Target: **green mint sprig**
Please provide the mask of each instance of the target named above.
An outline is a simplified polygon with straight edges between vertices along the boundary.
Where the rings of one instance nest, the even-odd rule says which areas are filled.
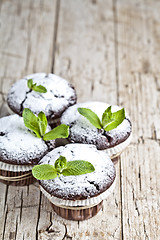
[[[22,114],[24,123],[26,127],[34,132],[38,138],[42,138],[45,141],[52,140],[58,138],[67,138],[69,134],[69,126],[62,124],[58,126],[50,131],[46,133],[47,125],[47,119],[44,113],[42,112],[39,113],[38,116],[39,117],[35,116],[31,110],[27,108],[25,108]]]
[[[37,92],[44,93],[48,92],[47,91],[47,90],[44,86],[40,85],[37,86],[36,82],[35,84],[33,84],[33,80],[31,79],[30,78],[27,82],[27,84],[28,88]]]
[[[124,108],[116,112],[111,113],[111,106],[109,106],[104,112],[102,116],[102,120],[100,120],[96,113],[94,113],[91,109],[85,108],[78,108],[78,112],[83,116],[89,120],[96,128],[101,129],[103,128],[105,131],[109,131],[115,128],[122,123],[125,118],[125,112]]]
[[[32,168],[32,173],[35,178],[39,180],[46,180],[53,179],[61,175],[67,176],[74,175],[80,175],[93,172],[95,169],[93,165],[90,162],[82,160],[67,161],[65,157],[64,156],[60,156],[55,162],[54,166],[52,165],[47,164],[37,165]]]

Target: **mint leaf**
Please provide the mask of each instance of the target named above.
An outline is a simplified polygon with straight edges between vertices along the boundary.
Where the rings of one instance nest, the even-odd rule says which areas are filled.
[[[23,110],[22,117],[23,115],[23,119],[25,126],[34,132],[38,138],[41,138],[41,136],[38,123],[38,118],[34,115],[30,109],[26,108]]]
[[[31,79],[30,78],[27,82],[27,85],[29,89],[31,89],[33,84],[33,80]]]
[[[80,175],[93,172],[95,169],[93,165],[89,162],[83,160],[79,160],[71,161],[67,162],[66,158],[62,156],[60,156],[55,162],[55,166],[53,166],[49,164],[37,165],[32,168],[32,173],[35,178],[41,180],[46,180],[53,179],[62,174],[62,175],[66,176],[75,175]]]
[[[35,83],[33,85],[33,81],[34,80],[30,79],[27,81],[27,84],[28,88],[29,88],[37,92],[44,93],[48,92],[47,91],[47,90],[44,86],[40,85],[36,86],[38,85]]]
[[[97,128],[100,129],[102,128],[100,120],[96,113],[95,113],[91,110],[87,108],[78,108],[78,112],[83,116],[88,119],[91,123],[93,125]]]
[[[125,118],[125,111],[123,107],[122,109],[116,112],[112,113],[112,117],[110,118],[112,118],[112,122],[111,123],[107,123],[109,124],[104,128],[105,131],[109,131],[115,128],[122,123]]]
[[[56,170],[60,172],[62,170],[67,166],[67,161],[65,157],[64,156],[60,156],[55,162],[54,167],[55,165]]]
[[[109,106],[104,112],[102,116],[102,125],[104,129],[109,123],[110,123],[115,120],[112,119],[112,117],[111,106]]]
[[[95,172],[95,169],[93,165],[89,162],[82,160],[74,160],[76,161],[71,161],[67,162],[67,166],[66,169],[63,170],[62,173],[64,176],[76,175],[80,175],[93,172],[94,170]]]
[[[47,133],[43,136],[43,140],[48,141],[48,140],[52,140],[58,138],[67,138],[69,134],[69,126],[65,125],[66,124],[62,124],[53,129],[51,131]]]
[[[41,111],[38,115],[38,123],[41,136],[43,136],[45,134],[47,126],[47,119],[44,113],[42,112]]]
[[[32,91],[33,90],[40,93],[46,93],[47,91],[47,90],[44,86],[40,85],[36,86],[38,85],[33,85],[32,87]]]
[[[45,164],[41,165],[37,165],[32,168],[32,173],[35,178],[41,180],[46,180],[53,179],[57,177],[57,172],[55,168],[54,167],[54,166],[48,164]]]

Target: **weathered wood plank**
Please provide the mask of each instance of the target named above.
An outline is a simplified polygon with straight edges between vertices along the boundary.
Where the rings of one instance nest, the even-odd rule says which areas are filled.
[[[0,71],[0,92],[4,95],[0,95],[2,104],[0,112],[1,117],[9,114],[6,102],[5,101],[8,90],[13,82],[25,75],[35,72],[50,72],[53,60],[52,54],[53,48],[56,6],[57,1],[44,0],[38,0],[34,1],[30,0],[25,1],[16,0],[12,1],[3,1],[1,7],[1,25],[2,25],[0,38],[1,42],[0,47],[1,48],[0,55],[1,66]],[[0,236],[3,240],[12,239],[16,240],[17,239],[37,239],[37,226],[39,219],[39,210],[41,198],[39,189],[34,185],[27,187],[16,188],[14,187],[8,187],[0,183],[0,191],[3,193],[0,199]]]
[[[37,184],[31,185],[28,188],[24,186],[21,192],[21,199],[19,199],[17,208],[21,209],[20,210],[19,220],[18,223],[16,239],[36,239],[37,229],[37,224],[39,217],[39,211],[38,213],[41,196],[41,194],[39,190],[38,183]]]
[[[59,1],[42,0],[30,1],[11,0],[2,2],[1,11],[2,31],[1,29],[0,46],[1,50],[0,57],[1,64],[0,73],[0,104],[4,102],[0,110],[1,117],[8,114],[5,101],[7,91],[12,83],[17,79],[29,73],[45,71],[50,72],[53,66],[55,73],[69,79],[77,89],[79,102],[89,100],[99,100],[124,105],[131,116],[133,124],[133,140],[131,146],[122,154],[121,161],[117,166],[117,183],[114,193],[105,201],[103,209],[96,217],[84,222],[74,222],[65,220],[56,215],[52,210],[49,202],[39,191],[37,184],[26,187],[8,187],[0,183],[0,211],[0,236],[3,240],[12,239],[39,239],[72,240],[125,239],[159,239],[160,231],[159,225],[160,205],[159,199],[160,191],[159,181],[160,177],[160,164],[159,160],[160,152],[160,128],[159,124],[160,114],[160,94],[159,67],[160,53],[159,49],[160,25],[159,16],[160,2],[151,0],[141,1],[127,1],[91,0],[87,1],[61,0],[59,19],[58,14]]]
[[[2,89],[3,93],[7,93],[9,88],[14,81],[24,76],[24,75],[36,72],[44,72],[42,71],[50,72],[52,61],[53,40],[54,36],[54,25],[56,6],[56,0],[52,1],[48,0],[38,0],[34,1],[30,0],[25,1],[15,0],[13,1],[3,1],[1,8],[1,19],[2,25],[1,34],[1,42],[0,46],[1,50],[0,59],[1,65],[0,72],[0,76],[2,79]]]
[[[115,61],[114,38],[114,19],[112,2],[103,0],[97,1],[61,1],[61,9],[59,18],[57,43],[56,46],[55,73],[63,76],[70,80],[76,88],[78,95],[78,101],[95,100],[100,100],[112,103],[116,103],[116,97],[117,91],[115,81]]]
[[[156,138],[160,135],[160,130],[158,122],[160,117],[159,105],[160,93],[157,86],[156,75],[158,79],[159,72],[158,63],[160,59],[159,47],[158,46],[159,40],[157,35],[160,30],[159,20],[158,17],[160,6],[159,2],[155,1],[117,1],[115,8],[117,16],[117,27],[118,69],[119,103],[126,106],[131,116],[133,124],[133,144],[129,147],[127,151],[122,154],[121,168],[122,180],[122,210],[123,214],[122,218],[123,224],[123,239],[159,239],[159,214],[160,216],[159,202],[160,188],[158,183],[160,178],[160,165],[158,160],[160,156],[159,140]]]
[[[37,208],[40,196],[40,192],[38,187],[38,183],[36,186],[36,184],[28,187],[21,187],[9,186],[8,189],[8,193],[6,197],[4,212],[6,212],[6,222],[3,234],[3,239],[36,239],[36,224],[38,217],[38,213]]]
[[[8,187],[5,185],[1,183],[0,184],[0,192],[1,190],[0,199],[0,239],[3,239],[3,237],[5,230],[6,216],[7,208],[5,207],[6,205],[6,200],[8,191]]]
[[[117,93],[116,82],[114,40],[114,25],[113,6],[111,1],[102,0],[100,1],[76,1],[72,0],[68,1],[61,1],[58,26],[56,49],[56,53],[54,65],[54,72],[68,79],[76,88],[78,95],[78,101],[97,100],[113,103],[117,103]],[[48,226],[44,224],[43,216],[47,203],[42,201],[39,226],[39,237],[46,236],[44,239],[51,237],[56,240],[56,233],[47,230],[49,225],[54,229],[55,222],[58,226],[61,238],[58,239],[72,239],[77,240],[82,239],[90,239],[94,240],[103,239],[121,239],[121,213],[119,171],[119,167],[117,164],[117,184],[114,192],[104,203],[103,213],[102,211],[95,217],[84,222],[75,222],[65,220],[52,213],[50,221]],[[65,235],[63,235],[64,225],[66,229]]]
[[[0,198],[0,239],[3,239],[4,237],[5,228],[7,213],[6,202],[8,191],[8,187],[5,185],[1,183],[0,184],[0,193],[1,191]],[[2,94],[0,94],[0,116],[2,112],[3,99]],[[1,80],[0,82],[0,87],[1,85]]]

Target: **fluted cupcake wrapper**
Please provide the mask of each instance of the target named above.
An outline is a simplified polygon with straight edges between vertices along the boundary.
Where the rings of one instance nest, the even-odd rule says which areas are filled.
[[[123,150],[129,145],[132,139],[132,134],[130,134],[130,136],[123,142],[114,147],[103,150],[101,151],[106,151],[104,152],[108,153],[109,157],[112,159],[120,155]]]
[[[14,172],[24,172],[32,170],[33,166],[34,165],[17,165],[5,163],[0,161],[0,169],[2,170]]]
[[[41,186],[40,185],[40,189],[44,195],[48,198],[50,202],[57,206],[65,208],[73,207],[77,207],[77,206],[81,208],[82,206],[87,208],[91,206],[92,207],[96,205],[107,198],[113,191],[115,187],[116,182],[116,178],[115,180],[111,186],[104,192],[95,197],[84,199],[86,200],[74,200],[76,201],[70,200],[66,200],[58,198],[54,196],[52,196]]]

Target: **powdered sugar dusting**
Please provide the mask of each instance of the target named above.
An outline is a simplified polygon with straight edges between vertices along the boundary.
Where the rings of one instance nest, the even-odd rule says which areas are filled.
[[[54,165],[54,163],[59,157],[61,155],[66,157],[67,161],[79,160],[83,160],[91,162],[95,168],[94,172],[77,176],[64,176],[58,177],[52,180],[46,180],[40,181],[40,183],[44,189],[48,192],[53,196],[58,197],[64,199],[77,200],[89,198],[98,195],[108,189],[113,182],[115,178],[115,170],[114,166],[112,162],[106,153],[101,151],[98,151],[94,145],[80,144],[69,144],[63,147],[59,147],[48,153],[38,164],[49,164]]]
[[[19,115],[11,115],[0,119],[0,160],[10,164],[23,164],[25,165],[34,164],[38,162],[39,158],[43,158],[44,154],[48,152],[48,148],[45,142],[40,138],[35,137],[25,126],[23,122],[23,118],[18,116]]]
[[[100,130],[93,126],[86,118],[79,114],[77,108],[81,107],[90,109],[96,113],[101,120],[103,112],[111,105],[101,102],[86,102],[84,103],[80,103],[70,107],[64,112],[61,118],[61,122],[70,126],[70,133],[69,140],[72,142],[87,143],[96,145],[98,149],[105,149],[114,146],[127,139],[131,132],[131,123],[130,123],[128,115],[126,113],[126,117],[122,123],[116,128],[110,131],[106,132],[102,130]],[[115,105],[111,108],[111,112],[115,112],[121,109],[121,108]]]
[[[21,112],[23,108],[29,108],[36,114],[37,114],[41,111],[43,111],[47,117],[52,117],[53,118],[58,115],[62,115],[60,114],[68,107],[72,105],[76,102],[76,96],[75,91],[71,85],[70,86],[69,82],[53,74],[37,73],[38,74],[33,74],[25,77],[25,78],[18,81],[14,84],[13,85],[10,90],[8,96],[8,103],[11,108],[16,111],[20,111]],[[27,80],[32,78],[33,82],[33,83],[37,83],[37,85],[42,85],[47,89],[47,93],[41,93],[33,91],[30,91],[28,87],[27,86]]]

